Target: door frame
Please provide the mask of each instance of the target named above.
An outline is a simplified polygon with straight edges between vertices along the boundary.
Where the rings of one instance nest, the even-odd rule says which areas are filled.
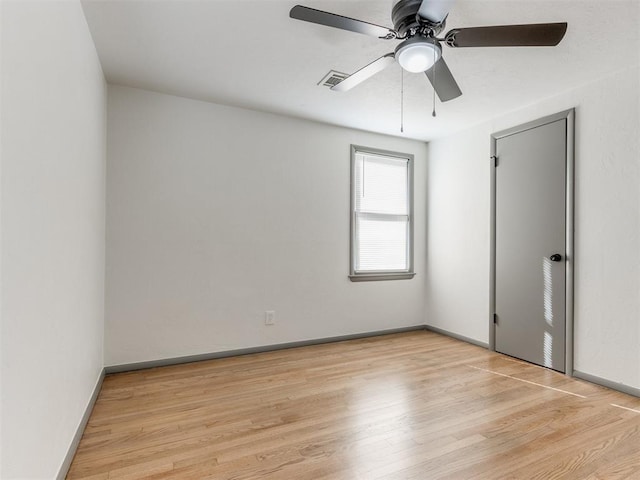
[[[565,269],[566,278],[565,291],[566,300],[565,305],[565,375],[573,376],[574,341],[573,337],[574,315],[574,271],[575,267],[574,252],[574,199],[575,183],[574,179],[575,149],[574,141],[575,131],[575,109],[573,108],[504,130],[491,134],[490,213],[490,279],[489,324],[489,349],[494,352],[496,348],[496,329],[494,319],[496,300],[496,169],[499,164],[499,157],[496,162],[497,143],[499,139],[561,120],[566,120],[566,196]]]

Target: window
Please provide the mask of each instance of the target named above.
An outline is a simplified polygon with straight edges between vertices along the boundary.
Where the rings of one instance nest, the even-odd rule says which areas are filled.
[[[351,145],[351,256],[350,277],[351,281],[401,279],[414,277],[412,254],[413,221],[412,216],[412,177],[413,155],[390,152]]]

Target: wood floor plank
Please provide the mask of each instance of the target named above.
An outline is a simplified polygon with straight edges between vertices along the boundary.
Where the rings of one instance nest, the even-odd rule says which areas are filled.
[[[67,477],[71,479],[150,479],[285,480],[502,479],[631,479],[640,477],[640,399],[625,395],[431,332],[419,331],[116,374],[107,376]]]

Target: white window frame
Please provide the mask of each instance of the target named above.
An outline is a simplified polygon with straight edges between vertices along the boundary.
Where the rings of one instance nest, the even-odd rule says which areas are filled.
[[[350,272],[349,277],[351,281],[370,281],[404,279],[410,279],[415,276],[413,258],[414,217],[413,200],[413,171],[414,155],[355,145],[351,145],[350,204]],[[407,173],[408,217],[407,260],[408,268],[403,270],[367,271],[360,272],[356,270],[357,247],[356,214],[355,162],[357,153],[372,156],[394,157],[407,161]],[[388,215],[391,217],[396,215]]]

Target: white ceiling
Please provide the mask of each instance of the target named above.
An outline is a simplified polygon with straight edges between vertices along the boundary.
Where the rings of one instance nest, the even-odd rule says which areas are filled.
[[[288,13],[298,0],[84,0],[83,5],[107,81],[191,98],[315,120],[328,123],[400,136],[401,68],[396,64],[348,92],[338,93],[316,84],[330,69],[351,73],[392,50],[399,43],[290,19]],[[450,13],[447,28],[507,24],[568,21],[568,33],[558,47],[547,48],[444,48],[444,55],[463,92],[462,97],[437,106],[437,118],[431,117],[433,89],[423,74],[405,74],[404,133],[405,137],[429,140],[513,110],[639,63],[640,0],[508,0],[458,0]],[[390,13],[393,0],[299,0],[303,5],[391,27]]]

